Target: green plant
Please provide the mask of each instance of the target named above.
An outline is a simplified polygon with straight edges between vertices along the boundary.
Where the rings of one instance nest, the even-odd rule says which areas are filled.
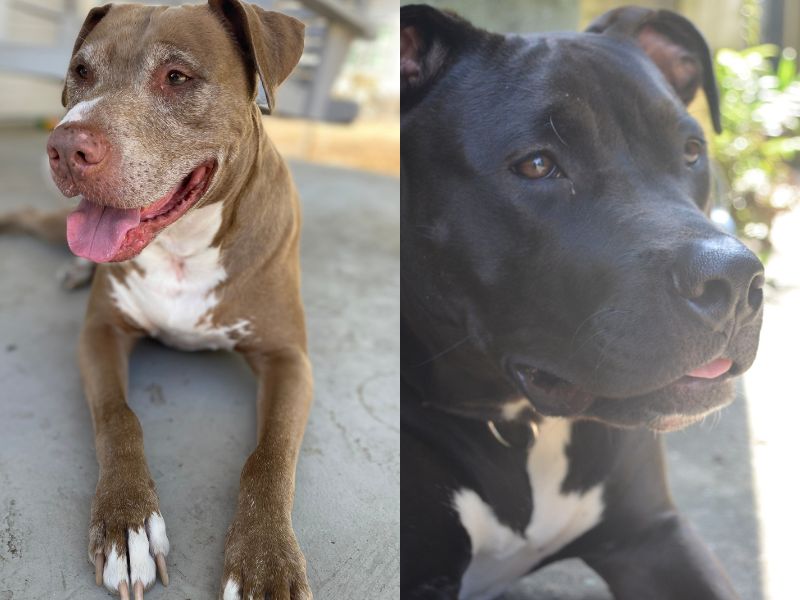
[[[713,140],[713,153],[730,187],[729,201],[734,219],[741,235],[752,243],[760,253],[767,255],[770,249],[769,234],[773,220],[780,211],[790,208],[800,201],[800,79],[798,75],[796,51],[788,47],[782,51],[774,45],[760,45],[737,51],[722,48],[716,55],[716,71],[721,93],[721,111],[723,132]]]

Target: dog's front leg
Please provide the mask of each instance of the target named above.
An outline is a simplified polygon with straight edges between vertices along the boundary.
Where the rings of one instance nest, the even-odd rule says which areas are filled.
[[[164,584],[168,581],[165,560],[169,546],[156,492],[144,456],[142,431],[139,421],[126,402],[128,359],[135,337],[105,322],[102,317],[92,316],[92,302],[80,339],[79,354],[81,373],[94,427],[97,460],[99,464],[99,478],[92,506],[89,536],[89,556],[95,567],[97,585],[103,584],[111,591],[127,600],[132,589],[135,600],[143,599],[144,590],[154,584],[157,569]]]
[[[237,512],[226,539],[223,579],[223,600],[229,600],[269,598],[273,600],[310,600],[312,596],[307,580],[305,561],[292,528],[291,513],[293,501],[296,463],[312,399],[312,380],[310,364],[304,348],[294,347],[266,354],[251,354],[246,357],[259,378],[257,414],[258,430],[258,445],[246,462],[241,475]]]
[[[715,600],[738,600],[739,596],[734,590],[722,568],[691,527],[680,515],[673,512],[661,517],[648,527],[600,555],[584,556],[584,560],[607,582],[616,600],[679,600],[692,599]]]

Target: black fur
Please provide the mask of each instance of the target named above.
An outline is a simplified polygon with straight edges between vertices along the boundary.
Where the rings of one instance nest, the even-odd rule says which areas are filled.
[[[547,560],[580,555],[606,578],[618,598],[735,598],[725,576],[672,507],[664,479],[660,442],[646,427],[668,430],[730,402],[732,385],[727,377],[697,385],[674,383],[690,371],[723,355],[733,361],[729,376],[743,372],[754,360],[760,327],[762,266],[742,244],[713,227],[705,213],[709,189],[709,167],[701,129],[682,104],[702,84],[717,123],[718,104],[708,48],[689,21],[664,11],[619,12],[595,23],[591,33],[523,37],[487,33],[450,14],[417,4],[401,8],[402,164],[402,582],[403,598],[455,598],[471,554],[469,540],[451,505],[454,489],[473,488],[505,525],[522,532],[534,510],[526,468],[527,443],[500,444],[487,427],[488,419],[501,424],[503,404],[526,396],[534,409],[519,418],[524,430],[532,418],[559,416],[575,418],[564,494],[604,483],[606,512],[600,525]],[[695,72],[679,90],[644,52],[639,34],[648,27],[692,56]],[[560,169],[560,175],[532,180],[519,175],[520,162],[541,151]],[[652,575],[655,588],[645,588],[646,576],[627,578],[620,571],[634,556],[642,573]],[[687,143],[699,139],[702,148],[695,163],[687,159]]]

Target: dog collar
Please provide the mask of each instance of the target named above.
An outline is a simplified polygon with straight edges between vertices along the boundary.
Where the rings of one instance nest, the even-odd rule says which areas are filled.
[[[537,422],[533,420],[521,422],[517,421],[496,422],[492,420],[487,420],[486,424],[489,431],[496,441],[507,448],[521,448],[530,449],[535,443],[539,433]]]

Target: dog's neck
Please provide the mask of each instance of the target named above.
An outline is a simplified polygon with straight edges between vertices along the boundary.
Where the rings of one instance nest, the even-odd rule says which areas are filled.
[[[420,328],[411,322],[406,315],[401,315],[401,379],[406,392],[402,399],[419,402],[426,406],[467,417],[483,420],[501,420],[505,418],[503,411],[504,406],[519,399],[519,394],[507,381],[503,375],[476,346],[476,342],[461,330],[451,330],[451,342],[431,342],[430,338],[419,335]],[[421,329],[431,331],[430,326]]]

